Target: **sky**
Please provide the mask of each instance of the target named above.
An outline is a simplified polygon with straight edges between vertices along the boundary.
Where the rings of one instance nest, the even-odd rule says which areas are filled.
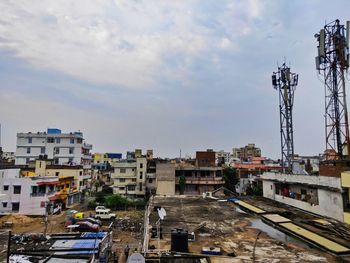
[[[254,142],[266,157],[280,158],[280,143],[278,93],[271,86],[271,75],[285,60],[291,67],[291,71],[299,74],[299,83],[296,90],[293,115],[295,152],[305,156],[321,153],[325,149],[324,118],[324,87],[315,67],[314,58],[317,54],[317,42],[314,36],[325,24],[338,18],[343,23],[350,18],[350,0],[323,1],[319,0],[234,0],[230,1],[202,0],[165,1],[157,0],[1,0],[0,5],[0,107],[1,143],[5,151],[14,151],[16,146],[16,133],[44,131],[48,128],[60,128],[63,132],[82,131],[87,142],[93,144],[93,152],[124,152],[137,148],[154,150],[155,157],[177,157],[181,148],[182,156],[194,155],[195,151],[210,149],[231,151],[233,147],[240,147]]]

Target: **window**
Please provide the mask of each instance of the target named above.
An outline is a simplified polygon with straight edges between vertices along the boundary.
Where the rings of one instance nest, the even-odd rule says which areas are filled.
[[[124,168],[120,168],[120,173],[126,173],[126,169]]]
[[[74,144],[74,138],[71,138],[70,140],[70,144]]]
[[[28,143],[31,144],[32,142],[32,138],[30,136],[28,139]]]
[[[60,144],[61,141],[60,138],[56,138],[56,143],[59,144]]]
[[[142,183],[139,183],[139,191],[142,191]]]
[[[143,176],[143,172],[141,170],[140,175],[140,180],[142,180]]]
[[[21,192],[21,186],[13,186],[13,193],[16,194],[20,194]]]
[[[83,171],[80,171],[79,174],[81,177],[83,175]]]
[[[66,184],[66,188],[69,188],[69,184],[70,183]]]
[[[45,154],[45,147],[41,147],[41,154]]]
[[[136,178],[134,178],[133,177],[132,182],[136,182]]]
[[[58,176],[59,176],[59,172],[56,172],[55,175]]]
[[[125,182],[125,179],[119,179],[119,182]]]
[[[119,190],[125,190],[125,187],[119,187]]]
[[[143,168],[143,163],[140,163],[140,168]]]
[[[69,154],[74,154],[74,148],[70,147],[72,148],[69,148]]]
[[[82,143],[83,139],[81,138],[77,138],[77,143],[80,144]]]
[[[30,160],[29,158],[26,158],[26,164],[28,164]]]
[[[55,154],[59,154],[60,152],[60,148],[56,147],[55,149],[54,147],[54,152]]]
[[[153,182],[153,179],[149,179],[148,182],[150,184],[154,183]]]
[[[19,211],[19,204],[20,206],[19,202],[14,202],[16,203],[12,203],[12,211]]]
[[[7,206],[7,202],[3,202],[2,204],[3,208],[6,208]]]
[[[59,164],[59,158],[54,158],[54,164]]]
[[[71,163],[73,162],[73,158],[69,158],[68,162]]]
[[[9,189],[9,185],[4,185],[3,187],[4,191],[8,191]]]
[[[54,138],[52,137],[48,137],[47,139],[47,143],[54,143]]]
[[[135,185],[130,185],[128,186],[127,187],[128,191],[135,191],[135,187],[136,189]]]
[[[27,148],[26,150],[27,154],[30,154],[31,152],[31,148]]]

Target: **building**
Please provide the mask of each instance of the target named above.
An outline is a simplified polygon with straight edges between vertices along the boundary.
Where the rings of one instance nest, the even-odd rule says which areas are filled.
[[[197,151],[196,154],[196,166],[199,167],[212,167],[216,166],[216,153],[211,149],[206,150],[208,151]]]
[[[148,196],[153,194],[156,193],[157,184],[156,175],[156,168],[157,163],[155,159],[151,158],[151,156],[147,154],[146,157],[147,161],[146,180],[146,191]],[[153,157],[153,154],[152,155]]]
[[[261,157],[261,149],[255,146],[255,144],[251,143],[249,143],[249,144],[243,147],[239,148],[233,148],[232,151],[232,156],[233,158],[237,158],[243,161],[247,161],[253,157]]]
[[[348,221],[349,202],[344,199],[348,194],[350,174],[346,173],[342,173],[342,177],[324,176],[299,175],[295,174],[269,173],[265,173],[260,177],[263,181],[263,193],[264,197],[316,214],[333,218],[343,222]]]
[[[15,165],[25,165],[36,159],[41,155],[46,155],[48,159],[53,159],[55,164],[59,164],[59,165],[71,163],[82,165],[87,169],[91,169],[92,156],[90,152],[93,146],[84,142],[83,133],[79,131],[77,132],[63,133],[58,129],[53,129],[49,128],[46,132],[40,132],[34,133],[30,132],[26,133],[17,133],[17,143],[15,155]]]
[[[136,198],[144,198],[146,194],[146,181],[147,163],[147,159],[144,157],[140,157],[133,160],[122,160],[118,162],[114,163],[114,173],[112,174],[113,186],[113,193],[123,195],[127,197]]]
[[[122,159],[122,154],[120,153],[94,153],[93,156],[93,162],[92,166],[94,169],[101,170],[106,170],[115,162],[117,162]]]
[[[175,165],[167,162],[165,163],[158,162],[156,165],[156,194],[159,195],[175,195],[175,186],[176,182],[175,177]]]
[[[49,212],[53,212],[57,207],[64,208],[78,201],[74,198],[78,196],[73,193],[76,192],[72,187],[73,181],[73,177],[41,176],[30,176],[25,177],[21,176],[20,169],[16,168],[10,168],[6,169],[0,169],[0,189],[1,195],[0,213],[3,214],[15,213],[27,215],[44,215],[47,208]]]
[[[218,151],[215,153],[216,165],[222,164],[226,164],[226,165],[230,164],[231,158],[231,154],[230,152],[226,152],[223,150],[219,151]]]
[[[187,195],[199,195],[205,192],[213,191],[219,188],[224,185],[223,175],[223,171],[222,167],[209,166],[207,167],[202,166],[200,167],[187,164],[178,164],[175,168],[175,190],[178,195],[180,192],[180,185],[179,183],[181,175],[185,177],[185,181],[184,194]]]
[[[1,158],[2,160],[10,163],[14,163],[15,161],[15,156],[14,152],[2,152],[0,160]]]

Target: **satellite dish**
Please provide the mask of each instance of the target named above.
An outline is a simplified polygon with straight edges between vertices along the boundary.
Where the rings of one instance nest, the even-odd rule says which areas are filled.
[[[159,218],[162,220],[164,220],[165,215],[163,213],[161,209],[157,209]]]
[[[166,210],[163,208],[160,209],[163,215],[166,216]]]

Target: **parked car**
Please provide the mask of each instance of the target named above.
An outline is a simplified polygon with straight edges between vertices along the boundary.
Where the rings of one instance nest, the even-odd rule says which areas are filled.
[[[106,210],[110,211],[110,209],[109,209],[104,206],[96,206],[95,211],[102,210]]]
[[[79,220],[79,222],[84,221],[90,222],[90,223],[99,225],[100,226],[102,225],[101,221],[97,219],[90,217],[86,218],[83,218]]]
[[[98,224],[94,224],[90,222],[86,221],[79,221],[74,225],[78,225],[74,228],[75,231],[84,232],[98,232],[99,230],[99,226]]]
[[[106,208],[104,209],[96,209],[96,213],[95,217],[96,219],[105,220],[113,220],[117,217],[116,216],[114,213],[110,213],[110,209],[106,209]]]

